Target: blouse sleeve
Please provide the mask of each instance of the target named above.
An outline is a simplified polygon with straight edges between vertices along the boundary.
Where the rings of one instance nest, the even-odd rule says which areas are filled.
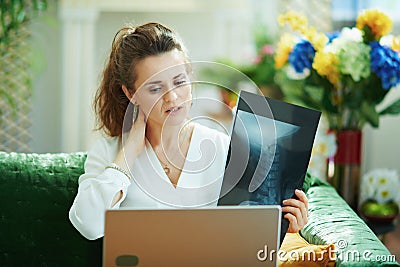
[[[110,209],[115,209],[119,208],[121,202],[125,199],[128,187],[131,183],[129,179],[122,173],[117,170],[110,168],[105,168],[116,158],[117,148],[113,149],[109,142],[105,139],[100,139],[89,152],[84,167],[85,173],[80,176],[79,183],[78,192],[69,213],[69,218],[74,227],[87,239],[92,240],[102,237],[104,234],[105,210]],[[112,208],[111,205],[116,194],[122,190],[123,194],[122,198]]]

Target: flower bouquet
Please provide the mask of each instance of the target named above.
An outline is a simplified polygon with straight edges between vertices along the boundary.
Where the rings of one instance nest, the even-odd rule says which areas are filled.
[[[321,110],[327,117],[330,128],[338,131],[342,130],[361,129],[365,123],[369,123],[372,127],[379,127],[379,116],[389,114],[398,114],[400,110],[400,100],[396,101],[382,110],[377,111],[376,107],[385,97],[389,91],[400,83],[400,39],[388,36],[392,28],[392,21],[388,16],[377,10],[364,10],[357,18],[356,28],[344,28],[339,32],[326,34],[317,32],[314,27],[309,27],[305,17],[294,12],[289,12],[279,17],[280,24],[289,24],[294,32],[298,32],[298,36],[286,33],[280,38],[275,56],[275,66],[279,69],[284,67],[289,78],[298,79],[297,87],[291,91],[284,91],[285,95],[290,99],[310,107]]]
[[[400,84],[400,39],[388,35],[392,29],[392,21],[386,14],[374,9],[362,11],[357,18],[356,27],[352,28],[343,28],[341,31],[327,34],[318,32],[314,27],[309,27],[306,17],[291,11],[278,17],[281,25],[288,24],[297,35],[288,33],[283,34],[277,46],[275,57],[275,66],[286,74],[281,80],[281,87],[287,100],[313,108],[321,110],[328,121],[330,131],[336,133],[337,145],[337,151],[333,160],[333,170],[328,172],[333,175],[328,178],[342,196],[354,209],[357,207],[361,158],[361,129],[367,123],[374,127],[379,127],[379,117],[383,115],[400,113],[400,98],[379,111],[377,108],[389,91]]]
[[[361,211],[368,219],[372,220],[389,221],[394,219],[397,215],[399,211],[398,207],[400,199],[400,195],[398,192],[398,188],[400,188],[400,182],[398,174],[395,170],[383,169],[376,169],[367,173],[362,177],[360,195]]]

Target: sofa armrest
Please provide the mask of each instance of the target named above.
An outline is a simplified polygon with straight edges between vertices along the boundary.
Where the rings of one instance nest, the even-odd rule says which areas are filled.
[[[309,223],[302,229],[301,234],[309,243],[316,244],[328,244],[335,243],[337,255],[337,261],[336,266],[400,266],[387,249],[366,224],[350,207],[338,194],[332,186],[320,181],[314,177],[307,175],[304,188],[309,199]]]

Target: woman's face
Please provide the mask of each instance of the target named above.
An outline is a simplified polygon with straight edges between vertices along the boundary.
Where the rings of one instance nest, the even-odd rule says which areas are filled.
[[[136,89],[133,99],[140,107],[144,112],[148,121],[154,122],[158,124],[177,125],[181,124],[187,118],[191,105],[191,86],[186,68],[184,55],[179,51],[175,49],[159,55],[147,57],[137,64],[135,70],[137,79],[134,85]]]

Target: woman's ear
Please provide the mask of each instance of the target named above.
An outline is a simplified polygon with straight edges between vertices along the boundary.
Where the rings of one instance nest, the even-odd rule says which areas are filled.
[[[122,89],[127,98],[131,101],[133,96],[133,92],[132,94],[125,85],[122,85]]]

